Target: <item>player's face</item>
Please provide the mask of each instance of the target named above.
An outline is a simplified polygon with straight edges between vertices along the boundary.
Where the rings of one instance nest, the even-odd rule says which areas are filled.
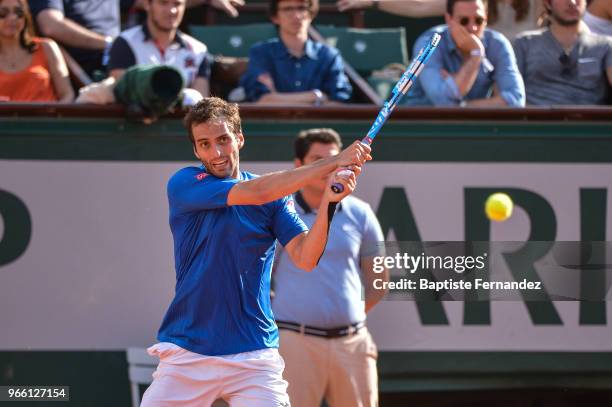
[[[561,25],[569,26],[578,24],[584,15],[586,8],[586,0],[545,0],[545,6],[548,10],[552,19]]]
[[[185,10],[185,0],[151,0],[145,2],[147,11],[148,19],[155,28],[163,32],[167,32],[178,28],[183,18]]]
[[[290,36],[306,35],[309,27],[312,21],[312,17],[309,10],[309,5],[307,1],[293,0],[287,0],[278,2],[278,10],[277,15],[271,18],[273,23],[278,25],[280,32]]]
[[[11,38],[18,38],[25,25],[25,18],[23,5],[17,0],[2,0],[0,3],[0,37]]]
[[[237,178],[239,169],[239,151],[242,147],[244,143],[244,138],[242,134],[233,134],[228,125],[225,121],[211,121],[213,122],[201,123],[193,126],[192,130],[195,142],[194,153],[199,160],[203,163],[208,173],[220,178],[232,177]]]
[[[480,38],[483,36],[487,21],[487,15],[485,6],[482,0],[475,1],[460,1],[455,3],[453,7],[451,18],[466,29],[470,34],[474,34]]]
[[[337,155],[340,151],[339,147],[333,143],[326,143],[316,142],[311,145],[307,154],[305,155],[303,160],[295,159],[294,163],[296,167],[309,164],[319,160]],[[323,193],[327,184],[327,176],[325,176],[320,179],[314,181],[309,184],[308,187],[318,192]]]

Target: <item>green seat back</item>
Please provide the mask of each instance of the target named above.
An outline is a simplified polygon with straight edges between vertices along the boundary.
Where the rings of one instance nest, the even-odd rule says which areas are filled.
[[[359,72],[366,75],[391,63],[408,64],[408,53],[405,36],[405,28],[362,29],[330,26],[317,26],[316,28],[331,46],[338,48],[345,60],[355,69]]]
[[[202,42],[207,45],[209,52],[216,55],[221,55],[233,57],[247,57],[250,47],[257,42],[266,40],[277,36],[277,31],[274,25],[270,23],[259,23],[257,24],[235,25],[214,25],[210,26],[194,25],[189,27],[191,35]]]

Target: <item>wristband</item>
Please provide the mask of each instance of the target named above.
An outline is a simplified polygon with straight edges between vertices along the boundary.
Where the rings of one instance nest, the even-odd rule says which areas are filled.
[[[472,49],[469,54],[470,54],[470,56],[484,57],[484,53],[478,48],[476,49]]]
[[[107,66],[109,62],[110,56],[110,51],[112,47],[113,42],[113,38],[110,36],[106,36],[104,39],[106,45],[105,46],[104,51],[103,49],[102,64],[103,66]]]

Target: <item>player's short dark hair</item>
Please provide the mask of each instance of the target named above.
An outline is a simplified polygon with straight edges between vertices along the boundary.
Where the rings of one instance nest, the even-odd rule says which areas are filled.
[[[474,2],[481,1],[486,9],[488,8],[488,0],[447,0],[446,9],[447,13],[451,15],[453,14],[453,10],[455,3],[462,2]]]
[[[302,160],[308,153],[312,144],[317,142],[325,144],[335,144],[340,150],[342,147],[342,142],[338,133],[334,130],[330,128],[316,128],[312,129],[306,130],[300,132],[294,142],[294,150],[295,158]]]
[[[268,6],[268,13],[269,17],[275,17],[278,12],[278,6],[281,2],[287,0],[270,0]],[[311,17],[314,18],[317,14],[319,10],[319,0],[297,0],[307,2]]]
[[[189,137],[193,145],[195,145],[193,130],[193,126],[211,121],[221,120],[226,122],[234,135],[241,134],[242,132],[241,122],[238,105],[234,103],[229,103],[220,98],[214,97],[209,97],[203,99],[191,108],[185,117],[184,122],[186,128],[187,128]]]

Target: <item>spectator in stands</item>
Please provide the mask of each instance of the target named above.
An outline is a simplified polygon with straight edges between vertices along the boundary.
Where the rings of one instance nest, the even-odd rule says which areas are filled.
[[[235,18],[238,17],[238,8],[245,4],[245,0],[187,0],[187,8],[203,5],[209,5],[223,11],[230,16]]]
[[[544,5],[549,16],[550,26],[544,29],[522,33],[516,39],[514,45],[519,67],[525,81],[527,96],[527,103],[531,105],[606,104],[608,84],[612,84],[612,38],[592,33],[580,24],[585,11],[585,0],[544,0]]]
[[[513,40],[517,34],[523,31],[535,29],[538,27],[538,22],[544,11],[542,4],[542,0],[488,0],[488,17],[487,26],[504,34],[509,40]]]
[[[184,15],[186,5],[185,0],[146,0],[145,5],[147,13],[147,19],[145,23],[129,29],[121,33],[114,43],[110,52],[109,69],[111,76],[118,80],[124,73],[126,69],[134,65],[157,64],[163,64],[175,67],[182,73],[185,86],[198,92],[188,104],[192,104],[209,95],[210,63],[206,46],[194,38],[181,32],[178,28]]]
[[[288,391],[292,405],[302,407],[320,407],[324,398],[329,406],[372,407],[378,406],[377,349],[365,325],[366,315],[384,296],[385,290],[374,290],[373,281],[377,278],[387,282],[388,276],[386,269],[379,273],[374,273],[373,258],[385,253],[378,244],[385,239],[376,216],[368,204],[354,197],[347,197],[339,204],[331,226],[325,253],[312,273],[304,273],[296,267],[285,250],[278,246],[277,259],[273,272],[275,291],[272,307],[279,330],[280,344],[279,350],[286,364],[283,378],[289,382]],[[310,129],[300,133],[295,142],[294,166],[299,167],[339,154],[342,146],[338,133],[331,129]],[[312,226],[315,220],[317,211],[328,187],[326,178],[320,178],[311,182],[294,194],[295,209],[306,224]]]
[[[608,0],[592,0],[588,6],[583,19],[589,28],[593,33],[612,36],[612,1]]]
[[[91,77],[95,77],[95,71],[103,71],[113,39],[120,33],[120,20],[119,1],[97,0],[30,0],[30,5],[40,33],[55,40],[66,47],[69,54],[84,70]]]
[[[359,0],[337,0],[336,5],[341,13],[353,9],[358,9],[371,8],[393,14],[411,17],[443,16],[446,4],[446,0]]]
[[[411,105],[462,106],[525,106],[525,91],[510,42],[501,34],[493,30],[486,29],[487,16],[485,3],[481,0],[447,0],[446,25],[436,26],[423,33],[416,41],[413,50],[414,55],[428,42],[435,31],[443,36],[440,44],[409,93],[406,103]]]
[[[27,1],[23,0],[0,0],[0,101],[39,102],[50,102],[55,101],[68,102],[73,100],[74,94],[69,80],[67,67],[57,44],[51,40],[33,37],[33,24]]]
[[[266,104],[293,104],[318,105],[348,101],[351,96],[352,88],[344,72],[344,62],[338,50],[308,38],[308,30],[318,10],[318,3],[314,0],[270,0],[269,11],[272,22],[278,27],[278,37],[255,45],[250,49],[248,69],[239,83],[245,89],[248,100]]]
[[[543,11],[542,0],[488,0],[488,17],[487,26],[502,33],[509,39],[513,39],[519,32],[536,28],[540,17]],[[372,7],[389,13],[412,17],[439,16],[444,14],[447,0],[338,0],[337,4],[339,11],[346,11],[351,9]]]
[[[224,12],[231,17],[235,18],[239,16],[238,9],[245,5],[245,0],[186,0],[186,6],[187,9],[204,5],[208,5]],[[130,28],[141,23],[146,19],[145,5],[149,0],[121,0],[122,10],[126,10],[128,14],[127,21],[124,26],[124,28]]]

